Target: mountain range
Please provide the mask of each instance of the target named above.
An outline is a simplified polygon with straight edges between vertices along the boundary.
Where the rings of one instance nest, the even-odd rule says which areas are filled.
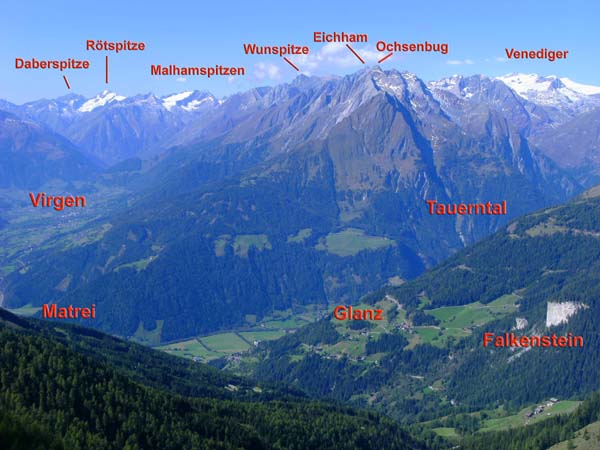
[[[426,84],[413,74],[374,67],[348,76],[320,78],[300,76],[290,84],[254,89],[219,100],[207,93],[189,92],[160,98],[150,95],[127,98],[106,91],[91,100],[75,96],[17,106],[5,102],[3,107],[24,121],[37,120],[48,134],[63,132],[94,165],[118,163],[98,174],[77,171],[94,185],[92,201],[77,223],[77,238],[48,231],[38,246],[6,233],[4,246],[9,249],[3,261],[2,304],[13,307],[47,303],[97,305],[98,319],[91,325],[121,336],[133,336],[141,330],[157,330],[162,341],[244,325],[249,316],[259,316],[296,305],[352,302],[378,286],[413,278],[458,250],[494,232],[516,216],[569,199],[595,180],[593,149],[578,135],[578,123],[594,122],[598,97],[595,88],[560,79],[515,75],[494,80],[483,76],[454,77]],[[427,211],[428,199],[444,203],[508,202],[507,216],[434,216]],[[553,147],[558,132],[564,141],[575,135],[579,141],[570,141],[576,152],[569,156]],[[6,229],[14,230],[29,224],[8,214]],[[29,210],[25,202],[18,213]]]
[[[92,98],[71,94],[52,100],[39,100],[19,105],[0,100],[0,109],[33,120],[66,137],[88,154],[107,164],[113,164],[138,155],[148,157],[176,144],[188,143],[202,136],[215,136],[235,125],[243,118],[297,96],[301,92],[310,97],[296,99],[297,110],[290,108],[288,116],[307,138],[317,138],[335,123],[340,121],[357,105],[370,96],[369,91],[352,92],[351,77],[309,78],[302,75],[289,85],[283,85],[272,88],[258,88],[218,100],[208,92],[186,91],[160,97],[150,94],[127,97],[106,90]],[[494,102],[506,112],[510,108],[520,116],[514,119],[524,121],[520,126],[532,135],[548,126],[555,127],[583,113],[596,109],[600,103],[600,87],[580,84],[566,78],[533,74],[511,74],[493,79],[482,76],[455,76],[425,84],[437,101],[443,101],[443,90],[469,103]],[[485,85],[499,81],[517,95],[517,101],[513,102],[500,91],[493,93]],[[401,88],[397,79],[389,79],[376,84],[378,88],[392,92]],[[345,91],[347,97],[342,105],[335,102],[335,96]],[[305,126],[298,126],[298,118],[305,117],[310,120]],[[300,110],[307,100],[311,102],[309,109]],[[369,72],[383,72],[376,66]],[[270,127],[272,122],[263,122],[263,126]],[[312,124],[316,129],[307,133]],[[257,130],[247,130],[251,136]],[[289,126],[284,133],[290,134]],[[445,107],[453,107],[446,102]],[[201,119],[207,113],[206,120]]]
[[[0,188],[35,189],[55,179],[72,181],[88,179],[100,173],[99,167],[68,140],[62,136],[33,121],[20,118],[10,113],[0,111],[0,146],[3,150],[0,154]]]

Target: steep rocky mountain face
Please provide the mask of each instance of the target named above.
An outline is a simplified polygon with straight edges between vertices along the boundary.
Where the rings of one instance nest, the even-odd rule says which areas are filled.
[[[513,130],[528,136],[554,123],[552,118],[548,111],[542,106],[522,97],[508,85],[500,79],[492,79],[479,75],[465,77],[456,75],[452,77],[429,83],[428,86],[443,107],[444,111],[465,127],[469,133],[483,134],[487,133],[486,124],[486,117],[491,111],[495,111],[509,123]]]
[[[341,78],[320,79],[301,77],[291,84],[249,91],[212,104],[202,119],[188,123],[178,139],[195,144],[178,146],[142,169],[136,194],[129,197],[127,212],[108,215],[88,230],[98,237],[82,246],[58,245],[30,254],[23,270],[9,274],[3,282],[4,304],[15,306],[27,303],[97,304],[98,318],[92,325],[119,335],[131,336],[138,330],[159,328],[163,341],[243,324],[246,316],[306,303],[352,302],[364,293],[393,279],[411,278],[457,250],[496,230],[510,218],[564,200],[581,188],[551,160],[529,145],[527,129],[537,122],[516,94],[498,81],[472,78],[464,85],[480,93],[464,97],[447,89],[429,87],[414,75],[375,68]],[[508,202],[507,216],[438,216],[429,214],[427,199],[448,203]],[[106,113],[125,106],[127,100],[112,97]],[[172,110],[183,107],[178,99],[171,99]]]

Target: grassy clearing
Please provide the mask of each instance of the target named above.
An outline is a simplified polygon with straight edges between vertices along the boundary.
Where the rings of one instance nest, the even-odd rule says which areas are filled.
[[[157,347],[158,349],[177,356],[188,358],[198,358],[203,361],[208,361],[222,357],[230,354],[244,351],[250,348],[250,345],[234,333],[229,332],[227,333],[222,333],[201,338],[196,338]],[[244,336],[249,341],[248,337]]]
[[[220,334],[200,338],[201,342],[212,351],[224,354],[228,354],[245,351],[251,346],[234,333],[222,333]]]
[[[458,439],[459,435],[457,434],[455,429],[451,427],[441,427],[437,428],[434,428],[433,431],[440,436],[449,439]]]
[[[146,345],[156,345],[160,343],[161,339],[162,328],[165,320],[157,320],[156,323],[155,328],[151,330],[146,330],[142,321],[140,321],[137,329],[132,339],[136,342]]]
[[[263,322],[264,326],[267,328],[278,328],[291,329],[295,329],[307,324],[308,322],[299,318],[295,317],[291,317],[283,320],[271,320]]]
[[[296,235],[292,235],[288,236],[287,241],[289,243],[301,243],[309,237],[310,237],[312,233],[312,229],[310,228],[306,228],[299,230],[299,231]]]
[[[504,417],[488,419],[483,422],[483,425],[479,432],[483,432],[505,430],[535,423],[549,418],[558,414],[563,414],[573,412],[581,402],[577,401],[568,401],[566,400],[558,402],[552,406],[545,408],[543,412],[530,418],[526,418],[526,414],[534,410],[536,406],[531,406],[523,409],[516,414]]]
[[[445,346],[449,337],[460,338],[467,336],[471,333],[471,329],[492,321],[517,310],[516,303],[520,297],[514,293],[502,296],[490,303],[484,305],[479,302],[475,302],[467,305],[443,307],[425,311],[440,321],[439,327],[426,326],[414,327],[418,337],[411,340],[411,346],[421,343],[427,343],[441,347]]]
[[[384,237],[366,235],[364,231],[359,229],[350,228],[337,233],[329,233],[324,240],[322,238],[320,243],[316,246],[317,250],[322,250],[340,256],[353,256],[362,251],[367,250],[375,250],[386,247],[396,245],[395,241],[389,239]]]
[[[489,308],[478,305],[473,305],[473,306],[464,308],[455,314],[447,320],[443,321],[443,326],[450,328],[466,328],[476,326],[480,326],[488,322],[492,321],[495,317]]]
[[[443,307],[426,311],[440,321],[440,326],[450,329],[453,328],[464,329],[482,325],[486,323],[494,320],[502,316],[513,312],[517,309],[516,302],[519,297],[514,294],[509,294],[501,297],[488,304],[483,304],[476,302],[465,305]]]
[[[573,411],[577,408],[581,402],[579,401],[570,401],[564,400],[566,401],[562,401],[555,404],[552,410],[552,413],[569,413]]]
[[[554,218],[550,218],[548,221],[538,224],[526,230],[525,233],[530,237],[546,236],[558,233],[565,233],[569,231],[569,228],[562,226],[557,226]]]
[[[271,244],[268,239],[267,235],[263,234],[249,234],[247,235],[237,235],[233,244],[234,249],[234,253],[238,256],[243,257],[247,257],[250,248],[253,247],[260,251],[267,250],[272,248]]]
[[[506,294],[487,304],[488,307],[500,308],[503,307],[512,308],[516,308],[516,303],[520,297],[515,294]]]
[[[241,257],[247,257],[250,248],[254,247],[259,251],[268,250],[272,248],[267,235],[263,234],[257,234],[237,235],[232,241],[232,236],[227,234],[218,236],[218,237],[214,242],[214,247],[215,255],[219,257],[224,256],[228,245],[233,245],[234,255]]]
[[[421,326],[413,328],[415,329],[417,339],[412,339],[409,348],[413,348],[420,343],[427,343],[439,347],[443,347],[447,345],[448,338],[452,337],[458,339],[468,336],[471,333],[461,328],[447,328],[443,329],[439,327],[429,326]]]
[[[330,346],[324,346],[324,353],[332,355],[346,355],[352,358],[357,358],[365,354],[365,347],[367,339],[365,336],[361,336],[361,337],[351,341],[344,340],[334,345]]]
[[[76,232],[69,235],[69,241],[67,245],[67,248],[77,247],[90,244],[99,240],[112,228],[112,224],[106,223],[99,226],[84,230],[80,232]]]
[[[287,334],[283,331],[253,331],[249,332],[244,332],[238,333],[250,342],[259,341],[273,340],[281,337]]]
[[[133,262],[120,265],[115,268],[114,271],[117,272],[120,270],[128,268],[132,268],[139,272],[146,269],[149,264],[155,259],[156,259],[156,255],[147,258],[138,260]]]
[[[244,351],[250,348],[255,340],[259,341],[272,340],[283,336],[287,333],[318,319],[323,311],[323,305],[308,305],[304,306],[296,306],[292,309],[273,311],[271,315],[266,317],[259,321],[257,316],[249,313],[245,318],[246,328],[236,333],[230,331],[209,336],[186,340],[157,347],[157,349],[179,356],[190,358],[197,357],[204,361],[209,361],[217,358]]]
[[[249,314],[245,315],[245,322],[248,324],[253,325],[257,323],[257,315],[252,314]]]
[[[420,327],[415,327],[414,329],[421,339],[420,340],[421,343],[428,343],[434,345],[436,344],[441,345],[444,343],[442,342],[443,332],[439,328],[431,326],[422,326]]]
[[[221,257],[225,255],[225,249],[229,242],[232,236],[228,235],[220,235],[218,239],[214,242],[215,248],[215,255],[219,257]]]
[[[445,338],[446,337],[450,337],[461,338],[470,335],[470,332],[457,328],[447,328],[442,330],[441,330]]]
[[[419,296],[419,308],[423,309],[425,306],[431,303],[431,300],[427,297],[428,296],[424,294]]]
[[[399,276],[395,275],[397,276],[389,277],[388,280],[388,284],[391,286],[399,286],[405,283],[405,280]]]
[[[203,346],[196,338],[184,341],[158,347],[156,348],[173,355],[191,359],[194,358],[199,358],[203,361],[209,361],[223,356],[221,353],[210,351]]]

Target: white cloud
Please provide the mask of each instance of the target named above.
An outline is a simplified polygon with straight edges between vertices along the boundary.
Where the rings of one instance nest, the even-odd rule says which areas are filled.
[[[312,52],[307,55],[293,55],[289,56],[290,60],[299,67],[300,71],[305,74],[314,73],[320,69],[327,70],[332,67],[350,68],[363,66],[363,63],[342,43],[327,43],[317,51]],[[359,54],[366,64],[374,64],[382,57],[381,53],[376,51],[374,47],[360,46],[353,44],[352,48]]]
[[[486,58],[483,60],[487,63],[505,63],[509,60],[503,57],[499,57],[489,58],[490,57]]]
[[[268,79],[271,80],[279,80],[281,77],[280,69],[278,65],[271,63],[258,62],[260,63],[255,64],[255,68],[254,75],[260,80]]]
[[[299,68],[300,73],[308,76],[325,72],[329,73],[333,71],[337,68],[350,69],[376,64],[386,53],[376,51],[375,46],[356,44],[350,44],[354,50],[365,61],[364,65],[344,43],[327,43],[317,50],[313,50],[307,55],[287,55],[288,59]],[[254,65],[254,71],[253,75],[259,80],[267,80],[278,81],[284,77],[297,72],[280,58],[282,62],[277,64],[261,62]]]
[[[447,64],[452,65],[470,65],[474,64],[474,61],[470,59],[465,59],[463,60],[449,60],[448,59]]]
[[[317,53],[323,55],[321,56],[335,55],[346,51],[346,46],[341,43],[336,43],[332,42],[330,43],[326,43]]]

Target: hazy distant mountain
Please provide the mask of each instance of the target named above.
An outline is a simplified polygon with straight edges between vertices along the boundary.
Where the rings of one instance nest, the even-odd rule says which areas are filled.
[[[480,120],[482,114],[491,109],[500,114],[514,129],[523,134],[538,151],[551,159],[562,168],[567,170],[583,185],[590,186],[597,182],[600,169],[600,139],[598,119],[600,108],[600,87],[578,84],[567,78],[560,78],[553,76],[543,77],[533,74],[512,74],[494,79],[481,76],[464,77],[456,76],[429,83],[430,88],[446,112],[462,125],[470,133],[487,133],[486,124]]]
[[[54,99],[42,99],[24,104],[20,106],[12,105],[10,111],[21,116],[38,122],[46,126],[56,132],[64,135],[65,130],[77,119],[77,110],[88,101],[85,97],[75,94],[70,94]]]
[[[559,165],[571,173],[584,185],[589,186],[599,182],[600,178],[600,108],[582,113],[582,114],[555,127],[534,139],[534,144]]]
[[[42,126],[32,121],[22,119],[10,113],[0,111],[0,188],[36,189],[50,180],[57,180],[70,181],[88,179],[99,171],[98,167],[80,152],[71,142]]]
[[[107,164],[112,164],[136,156],[149,156],[171,146],[173,136],[182,130],[188,121],[199,118],[217,102],[211,94],[195,91],[185,92],[160,98],[150,94],[128,98],[106,90],[94,97],[89,99],[75,95],[69,95],[53,100],[40,100],[19,106],[11,105],[10,111],[39,122],[49,127],[56,132],[65,136],[81,148],[89,155]]]

